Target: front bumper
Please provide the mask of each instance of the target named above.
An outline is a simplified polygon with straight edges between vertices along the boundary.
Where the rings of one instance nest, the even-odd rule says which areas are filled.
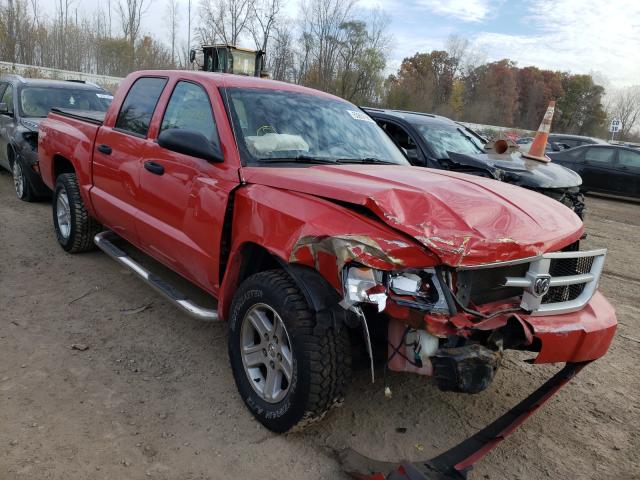
[[[590,300],[581,310],[569,313],[550,315],[529,315],[523,311],[505,313],[493,316],[486,320],[475,321],[468,315],[460,313],[453,316],[422,314],[414,310],[389,302],[386,311],[390,318],[390,339],[394,345],[398,344],[398,325],[408,325],[416,329],[422,329],[442,339],[454,336],[470,339],[515,325],[521,331],[515,335],[522,339],[519,349],[539,352],[533,363],[582,362],[594,360],[605,355],[613,339],[617,325],[617,321],[614,309],[600,292],[596,291]],[[504,308],[505,304],[485,305],[483,312],[487,314]],[[396,360],[389,363],[392,370],[412,371]],[[432,374],[429,368],[427,375]]]
[[[532,327],[534,337],[540,341],[540,351],[534,362],[539,363],[572,362],[583,362],[597,359],[605,355],[613,339],[617,325],[615,310],[600,292],[596,291],[592,298],[582,310],[575,312],[558,315],[540,316],[534,316],[520,315],[520,317]]]

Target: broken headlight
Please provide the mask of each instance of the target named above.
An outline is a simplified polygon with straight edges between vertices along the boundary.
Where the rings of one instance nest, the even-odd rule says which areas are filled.
[[[359,303],[373,303],[378,305],[378,311],[382,311],[386,306],[386,302],[387,296],[384,281],[384,272],[364,267],[350,267],[346,272],[344,278],[344,298],[343,302],[348,306]]]
[[[385,309],[387,299],[391,298],[398,304],[427,311],[447,311],[446,301],[434,269],[417,270],[398,272],[386,272],[364,267],[350,267],[345,271],[344,280],[344,295],[343,306],[347,307],[359,303],[368,303],[377,304],[379,312]]]

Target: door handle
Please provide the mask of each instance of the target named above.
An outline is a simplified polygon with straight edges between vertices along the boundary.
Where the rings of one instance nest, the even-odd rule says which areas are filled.
[[[144,168],[150,172],[157,175],[163,175],[164,173],[164,167],[160,164],[153,161],[145,161],[144,164]]]
[[[97,148],[98,151],[104,154],[109,155],[112,153],[112,148],[109,146],[104,144],[100,144]]]

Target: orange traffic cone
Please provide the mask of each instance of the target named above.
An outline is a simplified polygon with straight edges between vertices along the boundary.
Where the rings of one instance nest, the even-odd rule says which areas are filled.
[[[550,158],[545,155],[546,145],[548,141],[552,119],[554,114],[555,106],[555,101],[550,101],[549,105],[537,132],[536,136],[534,139],[528,152],[523,152],[521,156],[528,158],[544,162],[551,162]]]

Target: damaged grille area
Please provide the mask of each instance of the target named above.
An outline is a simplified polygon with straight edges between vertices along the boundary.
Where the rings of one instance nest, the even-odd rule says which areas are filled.
[[[603,267],[606,250],[578,251],[568,249],[561,252],[549,253],[536,257],[494,266],[489,265],[457,270],[456,275],[457,296],[461,303],[466,306],[471,303],[478,305],[499,300],[520,299],[520,307],[534,315],[551,315],[572,312],[583,308],[595,292]]]

